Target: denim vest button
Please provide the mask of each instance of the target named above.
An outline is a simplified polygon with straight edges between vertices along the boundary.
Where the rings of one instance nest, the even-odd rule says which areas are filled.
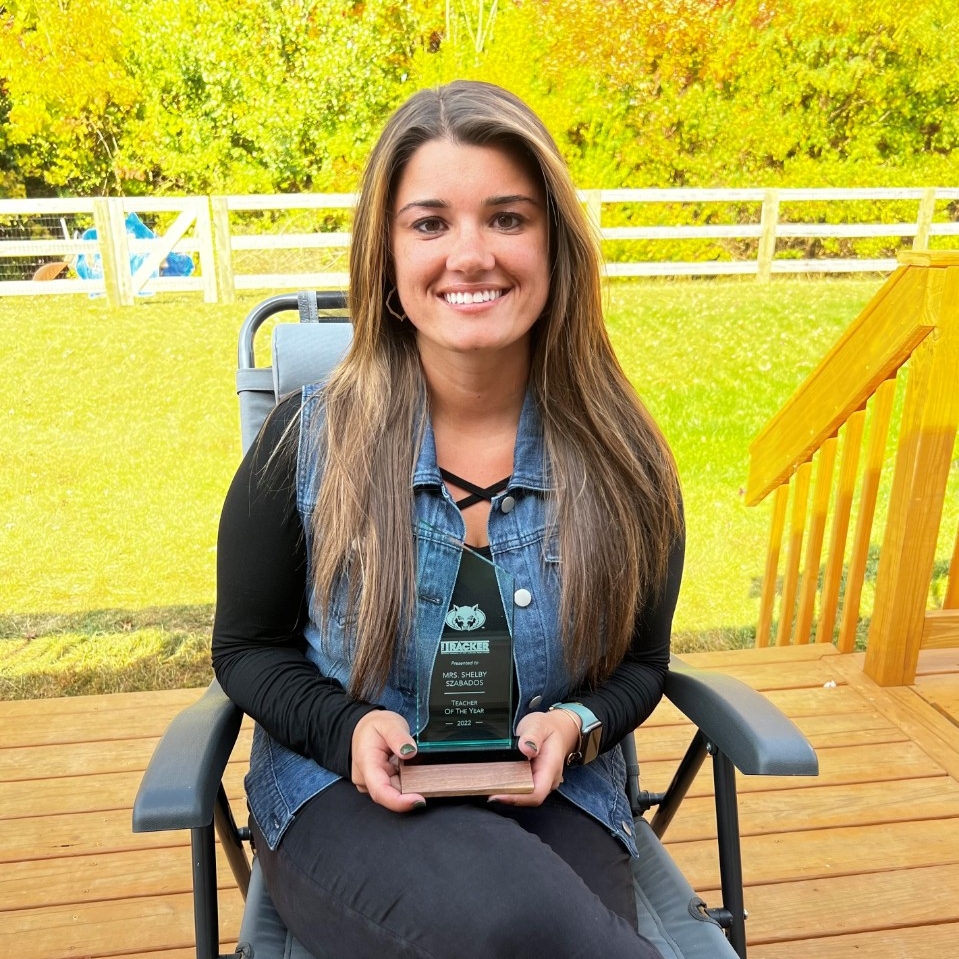
[[[502,513],[507,514],[513,510],[515,506],[515,499],[511,496],[507,496],[500,502],[500,509]]]
[[[621,825],[623,829],[626,834],[631,836],[633,832],[632,827],[627,821],[622,821]]]
[[[517,606],[525,608],[532,602],[532,594],[528,589],[522,588],[515,591],[514,596],[514,601]]]
[[[542,695],[536,695],[529,701],[528,706],[529,710],[534,710],[538,708],[542,701]]]

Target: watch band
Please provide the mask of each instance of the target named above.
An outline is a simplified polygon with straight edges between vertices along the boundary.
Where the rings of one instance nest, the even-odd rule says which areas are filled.
[[[599,754],[599,750],[602,731],[602,724],[591,710],[579,703],[573,702],[561,702],[550,706],[549,711],[561,709],[571,713],[577,717],[580,723],[580,736],[578,748],[569,754],[566,760],[566,765],[577,765],[589,763]]]

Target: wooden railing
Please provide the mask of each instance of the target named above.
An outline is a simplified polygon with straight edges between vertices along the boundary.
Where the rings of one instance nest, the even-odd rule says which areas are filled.
[[[881,534],[866,646],[865,671],[882,686],[913,683],[920,649],[959,646],[959,532],[953,542],[942,608],[927,608],[959,418],[959,252],[899,254],[900,265],[796,393],[766,425],[751,446],[746,500],[751,506],[773,495],[772,521],[757,629],[757,645],[837,641],[841,652],[855,649],[866,577]],[[884,462],[892,458],[892,483],[881,484]],[[896,381],[906,379],[899,395]],[[828,524],[829,543],[823,555]]]

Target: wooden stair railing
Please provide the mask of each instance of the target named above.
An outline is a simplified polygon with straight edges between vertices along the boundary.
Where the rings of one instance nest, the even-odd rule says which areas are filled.
[[[773,494],[772,522],[757,627],[757,645],[834,641],[838,621],[838,647],[845,653],[855,648],[875,529],[882,537],[866,647],[865,670],[881,686],[912,684],[920,649],[959,646],[959,530],[954,541],[942,609],[927,609],[959,416],[959,252],[900,253],[900,265],[803,384],[751,444],[746,502],[753,506]],[[882,467],[891,441],[894,464],[889,495],[880,497]],[[905,379],[904,395],[897,397],[897,382]],[[898,418],[898,430],[891,437],[889,424]],[[828,545],[822,553],[830,520]],[[852,516],[856,526],[849,541]]]

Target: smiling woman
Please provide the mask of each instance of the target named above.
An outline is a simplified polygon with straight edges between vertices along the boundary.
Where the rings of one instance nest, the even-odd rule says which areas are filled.
[[[330,938],[352,956],[482,957],[603,955],[655,959],[657,952],[638,932],[629,858],[636,853],[619,741],[651,714],[662,693],[685,545],[678,482],[669,448],[615,360],[603,319],[597,244],[559,152],[540,120],[517,98],[487,83],[461,82],[416,94],[391,117],[369,160],[354,221],[349,298],[355,333],[349,351],[328,381],[281,402],[235,477],[221,519],[213,664],[224,689],[258,724],[247,787],[259,860],[278,911],[295,935],[318,956]],[[496,696],[495,745],[528,765],[529,791],[431,802],[400,779],[399,763],[435,745],[434,687],[459,689],[460,727]],[[377,851],[375,868],[356,854],[359,842]]]
[[[416,333],[416,343],[430,395],[438,460],[448,472],[447,483],[457,493],[469,492],[458,475],[486,487],[511,474],[517,419],[529,377],[532,329],[545,307],[549,292],[548,230],[543,184],[518,157],[516,152],[493,146],[473,146],[442,139],[424,143],[413,155],[399,179],[394,200],[397,211],[392,223],[391,246],[397,294]],[[464,513],[468,543],[482,547],[489,545],[486,527],[490,503],[481,501]],[[498,405],[503,419],[493,420],[491,403]]]

